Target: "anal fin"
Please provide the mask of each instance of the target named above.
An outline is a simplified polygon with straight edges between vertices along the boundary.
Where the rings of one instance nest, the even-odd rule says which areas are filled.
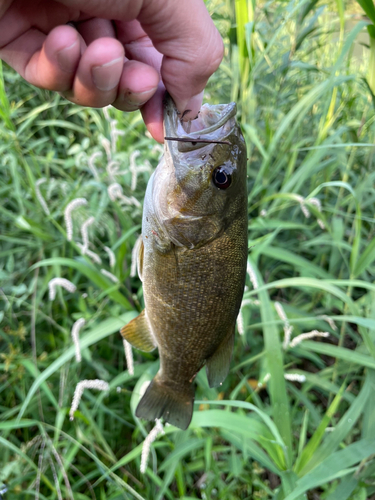
[[[146,310],[143,310],[140,314],[126,325],[120,331],[125,340],[129,342],[135,348],[145,352],[150,352],[156,348],[156,343],[153,336],[146,314]]]
[[[206,362],[206,370],[208,382],[210,387],[217,387],[221,385],[227,376],[229,371],[232,356],[234,341],[234,327],[230,334],[224,339],[215,352]]]

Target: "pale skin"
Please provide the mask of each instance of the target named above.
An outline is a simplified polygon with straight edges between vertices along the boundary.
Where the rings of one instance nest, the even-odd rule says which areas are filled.
[[[140,109],[149,132],[158,142],[163,142],[162,113],[162,97],[166,88],[173,98],[179,111],[185,113],[185,118],[194,118],[201,106],[203,91],[208,79],[220,64],[223,54],[222,40],[211,19],[202,0],[0,0],[0,58],[9,64],[27,81],[35,86],[59,92],[70,101],[84,106],[101,107],[111,104],[120,110],[129,111]]]

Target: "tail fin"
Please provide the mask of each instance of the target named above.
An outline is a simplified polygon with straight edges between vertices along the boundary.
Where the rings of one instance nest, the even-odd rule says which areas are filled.
[[[183,430],[187,429],[191,421],[193,411],[194,393],[193,385],[189,383],[185,384],[177,385],[162,381],[157,374],[150,384],[138,405],[136,411],[136,417],[152,420],[163,418],[167,422]]]

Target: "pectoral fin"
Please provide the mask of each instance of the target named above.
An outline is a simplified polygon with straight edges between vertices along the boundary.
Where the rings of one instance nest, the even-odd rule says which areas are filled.
[[[138,237],[140,238],[139,242],[135,243],[139,245],[137,257],[137,265],[138,275],[141,281],[143,281],[142,277],[143,269],[144,248],[144,244],[142,238],[142,236]]]
[[[142,351],[149,352],[156,348],[156,343],[153,336],[146,313],[146,310],[143,310],[141,314],[131,321],[125,326],[120,330],[123,337],[134,347]]]
[[[227,376],[229,371],[230,364],[232,356],[234,341],[234,327],[231,333],[225,338],[216,351],[208,360],[206,364],[206,370],[208,382],[210,387],[216,387],[220,386]]]
[[[216,237],[222,229],[222,226],[218,220],[212,216],[183,216],[179,215],[163,220],[163,223],[169,238],[176,246],[185,247],[190,249],[199,248]]]

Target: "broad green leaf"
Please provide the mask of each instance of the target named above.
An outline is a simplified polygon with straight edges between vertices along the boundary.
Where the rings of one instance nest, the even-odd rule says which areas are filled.
[[[253,418],[244,416],[233,412],[222,410],[207,410],[203,411],[194,412],[190,428],[213,427],[217,427],[232,432],[236,432],[244,439],[248,439],[248,444],[249,452],[254,458],[262,463],[270,462],[267,456],[253,441],[255,441],[266,450],[272,459],[278,461],[280,454],[280,446],[272,439],[272,435],[268,430],[264,424]]]
[[[191,428],[208,427],[219,427],[238,432],[244,436],[257,441],[263,438],[272,440],[273,436],[272,435],[263,423],[253,417],[246,416],[226,410],[206,410],[202,411],[194,411]]]
[[[290,466],[292,447],[290,413],[289,404],[284,376],[283,361],[283,357],[279,335],[278,331],[274,325],[264,325],[263,328],[264,341],[266,354],[266,365],[270,375],[270,395],[273,408],[273,418],[280,432],[281,436],[286,448],[286,466]],[[260,309],[262,322],[274,316],[274,312],[265,286],[263,287],[263,281],[254,263],[249,260],[249,264],[253,269],[259,283],[259,287],[257,290],[260,302]]]
[[[334,491],[328,496],[326,500],[347,500],[358,484],[358,480],[355,475],[347,476],[342,479]]]
[[[307,287],[316,288],[331,294],[338,298],[348,305],[351,311],[356,312],[356,308],[352,300],[342,291],[331,283],[338,284],[339,280],[319,280],[314,278],[300,277],[288,278],[275,281],[264,285],[260,285],[258,289],[250,292],[245,292],[245,297],[249,297],[258,294],[264,290],[267,290],[273,288],[278,288],[295,287],[300,288]]]
[[[361,6],[365,12],[368,17],[369,17],[373,24],[375,24],[375,8],[374,4],[372,0],[357,0],[357,1]]]
[[[355,400],[340,420],[333,431],[326,438],[320,447],[316,451],[304,467],[299,471],[299,475],[303,476],[318,467],[330,456],[336,451],[342,441],[346,438],[353,427],[356,423],[363,411],[369,397],[371,397],[372,391],[371,382],[367,376],[365,382],[360,392]],[[373,453],[375,452],[375,448],[373,448]],[[350,465],[345,465],[345,467],[349,467]],[[372,436],[369,440],[373,440]]]
[[[375,439],[365,439],[354,443],[348,446],[343,450],[331,454],[313,470],[297,481],[295,490],[284,499],[287,500],[294,500],[307,491],[311,490],[317,486],[321,486],[332,480],[349,474],[355,470],[352,466],[373,455],[375,448]]]
[[[346,348],[341,347],[325,343],[309,341],[305,341],[299,345],[301,348],[330,356],[363,366],[375,369],[375,360],[371,357]]]
[[[30,419],[25,419],[21,420],[12,420],[0,422],[0,430],[4,430],[19,429],[27,427],[39,427],[39,429],[41,429],[41,425],[39,421],[38,420]]]
[[[276,426],[269,416],[264,412],[254,405],[250,403],[241,401],[223,400],[197,400],[194,402],[198,405],[203,404],[227,406],[245,409],[251,411],[253,411],[259,415],[267,426],[273,435],[279,445],[283,448],[285,445]]]
[[[303,272],[307,272],[324,279],[324,278],[328,279],[331,277],[323,268],[304,258],[288,250],[282,248],[270,246],[263,248],[261,253],[276,260],[279,260],[290,264],[298,268],[300,267]]]

